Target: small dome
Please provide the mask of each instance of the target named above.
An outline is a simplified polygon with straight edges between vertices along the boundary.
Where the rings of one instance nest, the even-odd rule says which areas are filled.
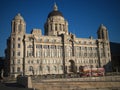
[[[21,16],[19,12],[15,17],[14,19],[17,20],[24,20],[22,16]]]
[[[97,32],[99,33],[100,32],[108,30],[107,29],[102,23],[99,27]]]
[[[108,29],[102,24],[101,23],[100,28],[101,28],[105,30]]]

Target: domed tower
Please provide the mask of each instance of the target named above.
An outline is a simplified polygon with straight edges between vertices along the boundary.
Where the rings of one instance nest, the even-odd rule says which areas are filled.
[[[58,12],[58,8],[56,4],[54,4],[53,11],[51,11],[48,15],[47,20],[44,26],[45,31],[45,35],[54,36],[56,36],[62,34],[68,34],[68,22],[64,19],[63,15],[59,10]]]
[[[98,39],[108,40],[108,32],[106,27],[102,24],[101,24],[99,28],[97,33],[98,35]]]
[[[24,46],[23,41],[25,33],[26,28],[26,24],[23,18],[20,14],[17,14],[12,21],[12,27],[10,39],[10,49],[9,47],[10,51],[9,54],[10,52],[10,74],[15,77],[21,72],[22,72],[23,68],[22,70],[23,63],[24,51]]]
[[[19,12],[14,18],[12,21],[12,33],[15,34],[24,34],[25,32],[26,26],[25,22],[23,18],[20,14]]]
[[[107,28],[102,24],[101,24],[99,28],[97,33],[98,35],[98,44],[96,45],[98,45],[99,59],[99,66],[104,67],[106,72],[109,71],[113,70],[111,68],[111,56],[110,49],[110,45],[109,41]]]

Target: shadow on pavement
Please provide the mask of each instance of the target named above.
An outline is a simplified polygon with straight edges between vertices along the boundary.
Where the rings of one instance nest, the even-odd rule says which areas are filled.
[[[19,85],[16,83],[4,83],[5,86],[9,87],[13,87],[24,88],[23,86]]]
[[[18,83],[0,83],[0,90],[31,90],[33,89],[29,89],[17,84]]]

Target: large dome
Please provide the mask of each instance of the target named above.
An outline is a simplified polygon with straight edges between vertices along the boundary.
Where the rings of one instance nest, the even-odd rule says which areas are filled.
[[[62,13],[59,11],[58,12],[58,8],[56,4],[54,4],[53,11],[48,14],[48,18],[54,16],[59,16],[63,17]]]
[[[52,16],[62,16],[63,17],[62,13],[59,11],[53,11],[48,14],[48,18]]]

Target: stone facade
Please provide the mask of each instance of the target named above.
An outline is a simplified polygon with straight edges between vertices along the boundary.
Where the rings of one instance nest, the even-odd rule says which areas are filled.
[[[79,72],[79,70],[80,66],[99,67],[105,67],[106,71],[110,69],[111,56],[107,29],[104,25],[100,25],[100,26],[97,33],[98,35],[98,39],[93,39],[92,37],[88,38],[78,38],[73,34],[68,32],[68,23],[64,18],[61,12],[59,12],[56,4],[55,4],[52,12],[50,12],[47,18],[46,22],[44,26],[45,30],[45,35],[42,35],[42,33],[40,29],[33,29],[31,33],[32,34],[27,34],[26,31],[26,24],[23,18],[20,14],[16,15],[14,19],[12,21],[12,29],[11,34],[7,41],[6,57],[6,61],[8,62],[6,71],[12,76],[16,77],[18,75],[22,73],[25,75],[35,75],[56,74],[75,73]]]

